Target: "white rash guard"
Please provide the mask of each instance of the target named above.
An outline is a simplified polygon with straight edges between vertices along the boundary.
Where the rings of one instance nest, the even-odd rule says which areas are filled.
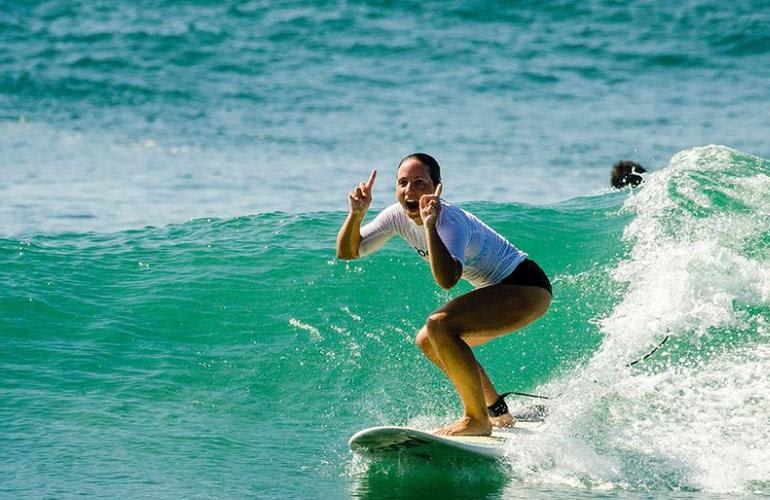
[[[478,288],[497,284],[511,273],[519,263],[527,259],[527,254],[516,248],[502,236],[473,215],[441,200],[441,210],[437,227],[439,236],[452,256],[462,264],[462,277]],[[405,239],[424,260],[428,261],[428,247],[423,226],[419,226],[408,217],[398,202],[384,209],[370,222],[361,228],[361,239],[358,252],[361,258],[381,248],[393,235],[398,235]]]

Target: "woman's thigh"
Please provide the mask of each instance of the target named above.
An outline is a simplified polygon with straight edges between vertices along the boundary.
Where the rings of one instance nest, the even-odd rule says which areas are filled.
[[[542,316],[550,306],[551,296],[545,289],[539,287],[507,285],[497,285],[474,290],[450,301],[431,315],[432,319],[442,321],[451,331],[455,332],[471,346],[482,344],[496,337],[510,333],[526,326]]]

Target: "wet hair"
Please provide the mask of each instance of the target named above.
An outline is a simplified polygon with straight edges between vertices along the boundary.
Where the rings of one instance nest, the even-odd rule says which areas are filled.
[[[643,178],[640,174],[647,172],[641,165],[633,161],[625,160],[617,162],[613,167],[611,174],[611,185],[615,188],[619,189],[629,185],[633,186],[637,186],[643,182]]]
[[[418,152],[409,155],[403,158],[399,163],[397,169],[406,161],[414,159],[429,169],[429,176],[436,187],[441,181],[440,166],[436,159],[427,154]]]

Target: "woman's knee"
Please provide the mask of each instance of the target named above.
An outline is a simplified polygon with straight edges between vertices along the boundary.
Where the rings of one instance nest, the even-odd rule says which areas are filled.
[[[454,335],[454,331],[451,325],[451,319],[449,313],[443,312],[435,312],[430,315],[427,320],[424,329],[428,338],[439,342],[448,337]]]
[[[421,351],[425,352],[429,352],[432,348],[430,344],[430,339],[429,339],[426,327],[422,327],[415,337],[415,343]]]

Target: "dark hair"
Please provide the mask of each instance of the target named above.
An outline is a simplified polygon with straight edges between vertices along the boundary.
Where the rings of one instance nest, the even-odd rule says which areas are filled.
[[[409,155],[403,158],[399,163],[397,169],[405,162],[412,159],[416,160],[426,167],[428,168],[430,177],[434,185],[438,185],[441,181],[440,166],[436,159],[427,154],[418,152]]]
[[[613,167],[611,175],[611,185],[615,188],[619,189],[628,185],[637,186],[643,182],[643,178],[640,174],[647,172],[641,165],[633,161],[623,160],[616,163]]]

